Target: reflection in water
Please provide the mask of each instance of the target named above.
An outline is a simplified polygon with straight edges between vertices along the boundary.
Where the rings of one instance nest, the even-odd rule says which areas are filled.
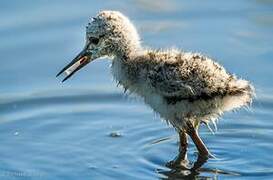
[[[160,179],[167,179],[171,180],[180,179],[210,179],[208,180],[214,179],[218,179],[218,177],[222,175],[229,176],[240,176],[240,174],[232,172],[225,171],[217,169],[203,168],[201,168],[197,170],[186,170],[178,168],[177,169],[163,170],[158,170],[157,172],[164,176]]]

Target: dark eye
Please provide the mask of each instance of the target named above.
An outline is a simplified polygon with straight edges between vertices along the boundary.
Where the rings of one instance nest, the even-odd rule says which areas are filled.
[[[90,42],[93,44],[97,45],[99,42],[99,38],[94,37],[90,37],[89,39],[89,43]]]

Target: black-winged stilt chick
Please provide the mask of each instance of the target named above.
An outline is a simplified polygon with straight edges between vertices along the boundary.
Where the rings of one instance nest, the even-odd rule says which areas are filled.
[[[170,165],[179,165],[187,160],[187,135],[191,138],[196,146],[199,153],[199,159],[207,160],[210,155],[210,153],[198,134],[198,128],[201,123],[207,124],[213,122],[224,112],[248,105],[252,100],[254,93],[254,89],[249,82],[241,79],[237,79],[234,75],[230,74],[220,65],[211,59],[200,54],[180,51],[176,50],[154,50],[146,49],[141,46],[139,36],[135,28],[128,18],[119,12],[115,11],[102,11],[94,18],[90,22],[86,28],[86,43],[84,49],[78,54],[74,60],[59,72],[57,76],[65,72],[67,76],[63,81],[67,79],[87,64],[94,60],[107,55],[112,61],[111,69],[115,80],[125,89],[142,97],[147,104],[164,119],[173,126],[179,135],[180,141],[179,156]],[[199,162],[193,169],[201,166]]]

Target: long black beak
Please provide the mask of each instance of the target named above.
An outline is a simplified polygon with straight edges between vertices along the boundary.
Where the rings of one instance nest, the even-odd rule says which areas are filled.
[[[61,81],[63,82],[70,78],[74,73],[78,71],[90,62],[90,53],[87,53],[86,48],[83,49],[72,61],[59,72],[56,76],[57,77],[63,73],[65,73],[67,76]]]

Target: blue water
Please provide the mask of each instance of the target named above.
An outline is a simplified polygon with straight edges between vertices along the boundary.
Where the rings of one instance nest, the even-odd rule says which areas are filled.
[[[138,0],[118,1],[114,0],[104,1],[63,1],[9,1],[0,1],[0,85],[0,179],[151,179],[174,179],[178,178],[217,179],[273,179],[273,111],[273,70],[273,0],[248,1],[244,0],[219,1],[215,0],[204,1],[169,0],[150,1]],[[188,51],[197,51],[215,58],[230,71],[251,81],[257,90],[257,96],[251,108],[225,114],[218,125],[218,130],[214,136],[205,127],[201,128],[201,135],[211,151],[218,158],[209,160],[198,173],[187,175],[178,169],[169,169],[164,165],[177,155],[177,137],[175,132],[163,122],[145,105],[135,97],[126,97],[113,81],[109,69],[110,60],[104,59],[95,61],[62,85],[55,77],[56,73],[80,51],[84,44],[85,26],[89,18],[104,9],[119,10],[130,17],[138,28],[145,46],[160,48],[176,47]],[[192,164],[196,158],[196,150],[190,142],[189,159]]]

